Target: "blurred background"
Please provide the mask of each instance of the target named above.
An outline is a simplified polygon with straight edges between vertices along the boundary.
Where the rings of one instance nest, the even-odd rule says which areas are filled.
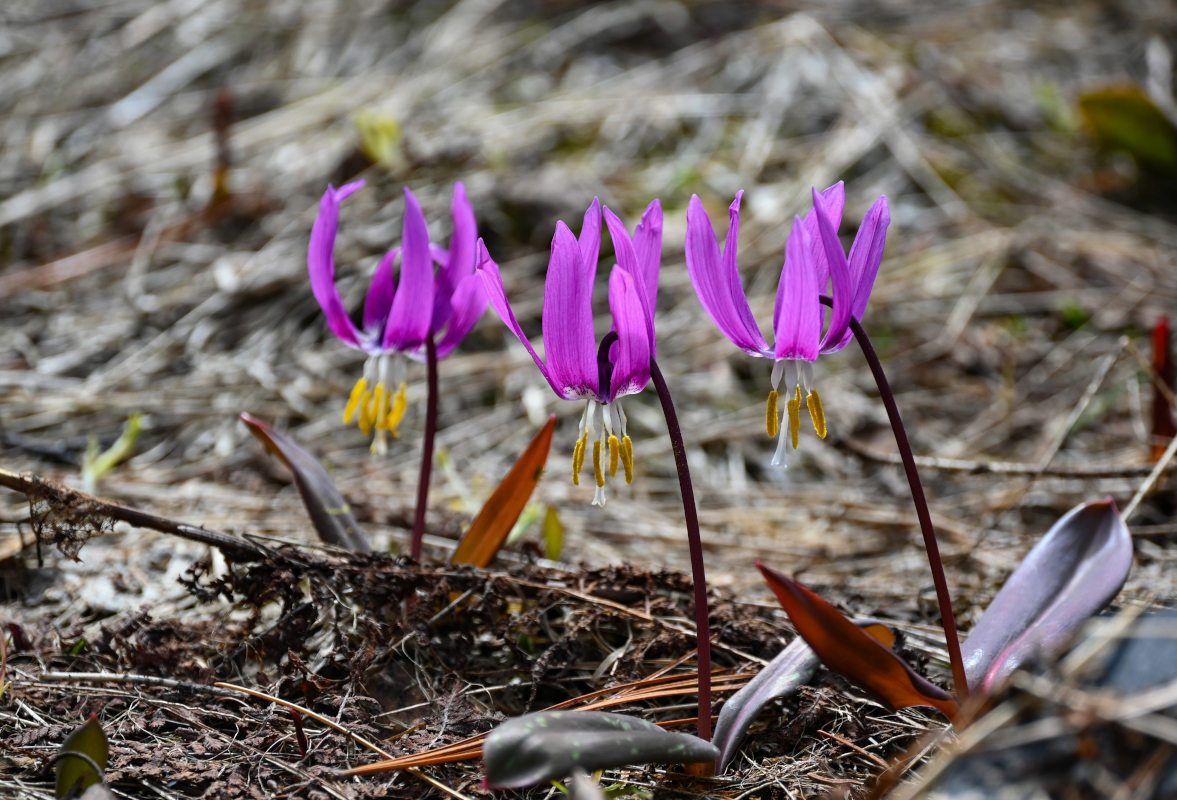
[[[422,201],[434,241],[448,241],[451,185],[463,180],[522,324],[537,340],[548,245],[557,219],[574,227],[595,195],[632,225],[655,196],[667,212],[657,322],[660,360],[683,421],[713,583],[767,598],[751,565],[759,557],[862,612],[931,620],[935,607],[914,515],[874,384],[855,345],[816,366],[831,436],[824,442],[806,430],[786,472],[768,467],[774,445],[763,432],[770,363],[745,356],[718,333],[692,293],[683,258],[686,202],[697,192],[719,226],[736,190],[745,190],[739,252],[744,286],[766,334],[790,220],[810,208],[810,187],[846,180],[845,244],[878,194],[888,195],[894,221],[865,325],[882,357],[918,454],[942,460],[923,472],[965,629],[1029,545],[1075,502],[1112,494],[1123,506],[1144,480],[1154,435],[1149,333],[1163,314],[1177,312],[1177,144],[1172,89],[1175,10],[1171,2],[959,3],[518,2],[479,0],[446,3],[130,0],[85,3],[8,0],[0,19],[0,466],[78,482],[88,442],[108,447],[135,413],[143,425],[129,458],[101,478],[97,493],[196,524],[303,540],[314,538],[293,487],[236,418],[244,410],[287,429],[328,464],[360,520],[384,546],[405,549],[423,427],[424,367],[409,368],[409,414],[387,456],[369,457],[367,440],[339,417],[363,359],[329,334],[306,279],[305,248],[320,196],[329,182],[368,181],[344,206],[336,252],[340,291],[357,313],[375,262],[399,241],[405,185]],[[633,487],[611,487],[605,509],[590,507],[591,486],[573,487],[568,470],[581,405],[556,400],[516,339],[490,313],[441,369],[441,423],[429,529],[439,537],[455,537],[550,412],[562,417],[535,507],[557,509],[568,563],[688,566],[670,446],[651,390],[626,402],[638,465]],[[131,589],[111,587],[108,603],[141,602],[199,550],[155,534],[127,533],[85,551],[86,562],[38,596],[67,604],[70,587],[113,557],[128,565]],[[1123,598],[1147,602],[1172,596],[1173,501],[1162,491],[1135,514],[1140,560]],[[0,499],[0,536],[17,550],[28,506],[10,492]],[[519,548],[541,553],[538,523]]]

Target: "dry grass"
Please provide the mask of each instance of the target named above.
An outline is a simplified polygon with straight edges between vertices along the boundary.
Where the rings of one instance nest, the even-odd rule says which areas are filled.
[[[88,437],[113,441],[132,411],[147,415],[137,454],[101,483],[100,494],[199,525],[308,543],[312,536],[295,494],[235,418],[243,410],[283,425],[327,462],[364,523],[382,542],[403,546],[416,482],[424,371],[412,372],[406,435],[380,460],[338,416],[361,363],[327,332],[305,279],[305,241],[324,184],[365,176],[369,186],[346,203],[337,251],[343,295],[356,304],[378,255],[399,238],[401,185],[411,185],[440,237],[452,181],[463,179],[524,326],[538,331],[545,252],[556,219],[577,220],[594,194],[633,222],[654,195],[668,212],[658,314],[659,356],[681,413],[700,504],[710,580],[749,602],[768,597],[751,566],[756,558],[795,574],[856,612],[898,620],[942,675],[928,569],[899,469],[882,462],[893,450],[872,382],[853,347],[818,364],[832,440],[805,437],[788,473],[771,470],[762,419],[769,367],[738,354],[701,313],[682,260],[686,199],[697,192],[715,217],[743,187],[743,279],[758,315],[769,316],[788,224],[812,186],[847,179],[849,223],[886,192],[895,219],[866,324],[880,349],[917,451],[932,459],[924,473],[964,631],[1014,564],[1056,517],[1079,500],[1111,494],[1124,507],[1146,479],[1149,387],[1139,358],[1148,326],[1177,307],[1177,240],[1171,182],[1097,150],[1075,123],[1075,99],[1084,89],[1125,79],[1165,83],[1156,63],[1175,27],[1163,4],[1067,4],[1022,11],[998,0],[936,8],[676,2],[415,4],[125,0],[81,7],[16,0],[0,13],[0,467],[75,480]],[[563,417],[539,500],[557,507],[567,532],[565,563],[684,570],[687,563],[669,443],[651,393],[629,400],[639,478],[598,510],[565,476],[579,408],[555,400],[515,341],[490,314],[456,354],[442,363],[441,446],[455,468],[434,482],[430,557],[437,558],[550,410]],[[206,551],[158,534],[119,530],[83,550],[84,563],[10,569],[5,617],[92,636],[100,623],[114,630],[144,605],[158,618],[206,619],[224,611],[195,602],[174,580]],[[1137,607],[1172,602],[1173,480],[1166,476],[1133,515],[1139,560],[1119,602]],[[811,796],[838,769],[806,738],[793,753],[808,769],[750,758],[742,766],[748,796]],[[14,709],[7,694],[0,732],[77,720],[76,701],[110,689],[56,683],[58,709]],[[357,149],[356,114],[391,114],[404,131],[393,166],[372,165]],[[229,203],[214,206],[214,101],[223,88],[234,97]],[[0,538],[26,530],[22,497],[0,495]],[[45,787],[20,779],[24,796],[41,797]]]

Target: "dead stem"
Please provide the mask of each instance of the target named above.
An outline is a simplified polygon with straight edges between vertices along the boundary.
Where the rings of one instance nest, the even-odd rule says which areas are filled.
[[[271,549],[235,535],[188,524],[85,494],[32,474],[18,474],[0,467],[0,485],[25,494],[31,506],[38,502],[48,502],[51,513],[64,513],[70,520],[92,525],[101,519],[122,521],[132,525],[170,534],[219,548],[229,560],[256,561],[272,557],[275,553]],[[79,514],[79,508],[84,509],[84,513]]]

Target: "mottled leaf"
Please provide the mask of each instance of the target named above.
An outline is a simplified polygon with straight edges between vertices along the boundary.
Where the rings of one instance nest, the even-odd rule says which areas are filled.
[[[241,413],[240,418],[259,441],[291,470],[298,490],[316,531],[324,542],[355,552],[372,552],[372,546],[367,536],[351,514],[349,505],[322,464],[291,437],[247,413]]]
[[[764,707],[772,700],[792,694],[811,677],[820,660],[802,637],[797,637],[779,654],[742,688],[726,701],[720,711],[712,742],[721,750],[717,769],[722,772],[734,754],[748,727]]]
[[[720,753],[715,746],[689,734],[669,732],[652,723],[625,715],[586,711],[546,711],[526,715],[509,720],[490,733],[483,747],[487,786],[491,788],[519,788],[565,777],[578,768],[588,771],[645,763],[685,763],[714,761]]]
[[[451,563],[485,567],[492,561],[525,507],[541,476],[550,449],[556,418],[552,415],[487,501],[451,556]]]
[[[1130,570],[1133,556],[1132,538],[1112,499],[1078,505],[1061,518],[1026,556],[998,593],[962,647],[969,685],[977,690],[989,690],[1015,670],[1028,656],[1058,647],[1086,619],[1100,610],[1118,593]]]
[[[820,660],[803,638],[797,637],[741,689],[722,706],[712,742],[722,751],[717,767],[720,774],[730,761],[751,723],[766,705],[776,699],[789,696],[812,677]],[[886,626],[869,618],[856,622],[864,631],[888,648],[895,643],[895,634]]]
[[[66,797],[80,795],[90,786],[101,783],[107,764],[109,752],[107,739],[96,717],[92,715],[87,721],[77,728],[65,739],[59,751],[61,755],[56,765],[55,797],[59,800]],[[87,758],[76,757],[79,753]],[[95,773],[95,766],[100,771]]]
[[[814,592],[784,575],[758,563],[758,567],[799,633],[826,666],[867,690],[893,709],[915,706],[934,707],[952,720],[959,708],[951,695],[918,674],[896,654],[877,639],[857,626]]]

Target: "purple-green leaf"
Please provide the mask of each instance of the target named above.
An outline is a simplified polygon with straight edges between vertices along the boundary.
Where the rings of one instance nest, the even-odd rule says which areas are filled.
[[[1085,503],[1069,511],[1045,535],[1018,566],[995,597],[962,647],[969,686],[987,692],[1013,672],[1025,659],[1038,652],[1049,652],[1063,643],[1081,622],[1099,611],[1116,596],[1126,579],[1134,556],[1131,536],[1111,497],[1101,501]]]
[[[758,714],[772,700],[792,694],[812,676],[819,662],[818,657],[799,635],[767,665],[741,689],[729,698],[720,711],[713,739],[713,743],[720,749],[718,772],[722,773],[734,754],[747,729]]]
[[[371,543],[350,512],[350,507],[326,470],[317,459],[286,434],[247,413],[243,413],[239,416],[252,433],[269,451],[277,456],[293,473],[296,486],[317,532],[324,542],[355,552],[372,552]]]
[[[92,715],[87,721],[73,731],[61,745],[56,769],[55,796],[60,800],[64,797],[81,795],[89,786],[102,783],[109,756],[109,746],[103,730],[96,717]]]
[[[545,711],[510,719],[490,733],[483,746],[487,788],[519,788],[565,777],[578,768],[588,771],[645,763],[686,763],[714,761],[720,753],[715,746],[690,734],[669,732],[650,722],[625,715],[587,711]]]

